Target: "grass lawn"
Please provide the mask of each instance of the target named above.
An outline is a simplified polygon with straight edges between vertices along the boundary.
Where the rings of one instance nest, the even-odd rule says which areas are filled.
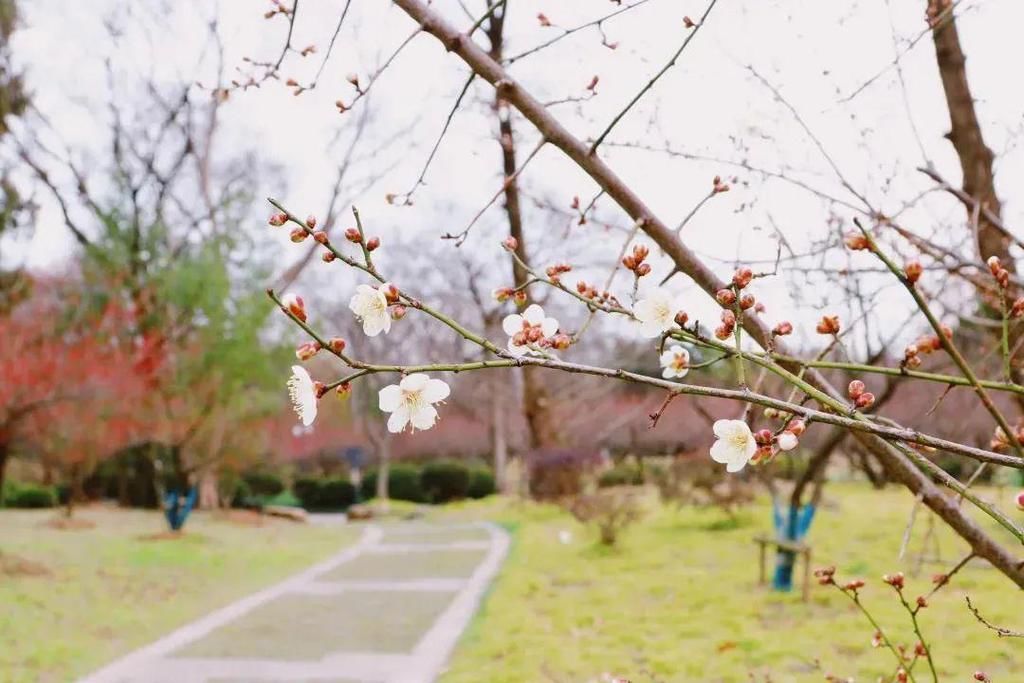
[[[358,531],[347,527],[306,525],[268,519],[258,527],[214,513],[196,513],[189,519],[185,535],[176,539],[145,539],[167,528],[159,512],[95,507],[78,511],[75,517],[95,522],[95,529],[57,530],[44,524],[56,514],[52,511],[0,510],[0,552],[38,564],[47,571],[41,575],[0,572],[0,680],[6,683],[68,681],[165,634],[176,627],[325,558],[356,539]]]
[[[729,524],[718,510],[668,509],[652,500],[647,517],[625,533],[617,549],[596,546],[594,531],[582,527],[557,508],[494,498],[466,504],[449,514],[471,518],[488,517],[509,527],[515,535],[510,555],[483,608],[458,647],[442,683],[558,682],[578,683],[603,681],[603,674],[616,674],[633,682],[821,682],[826,672],[867,682],[894,673],[894,661],[887,651],[870,647],[873,631],[854,606],[831,588],[813,585],[810,604],[801,603],[799,594],[777,594],[757,585],[757,553],[752,536],[770,531],[770,511],[766,500],[746,510],[739,525]],[[884,572],[905,571],[909,600],[931,589],[930,576],[948,569],[965,554],[966,546],[943,528],[938,536],[942,562],[927,562],[918,576],[910,576],[926,528],[927,510],[919,511],[906,559],[897,558],[914,498],[894,487],[880,493],[852,484],[831,486],[809,536],[815,565],[836,564],[838,577],[869,579],[862,598],[895,642],[914,646],[913,632],[891,589],[878,579]],[[943,682],[966,682],[980,668],[1000,683],[1024,680],[1024,641],[997,638],[975,621],[964,605],[968,593],[991,622],[1024,629],[1024,597],[1013,584],[985,565],[972,563],[935,597],[920,616]],[[918,682],[932,681],[924,662],[913,670]],[[562,544],[559,534],[570,530],[573,540]],[[1001,503],[1012,511],[1007,490]]]

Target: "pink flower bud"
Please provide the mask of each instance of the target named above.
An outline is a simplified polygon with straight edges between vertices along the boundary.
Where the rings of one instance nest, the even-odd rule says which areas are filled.
[[[649,254],[649,249],[646,245],[642,244],[638,244],[633,246],[632,253],[633,257],[637,264],[642,263],[646,258]]]
[[[743,310],[747,310],[753,307],[756,302],[754,296],[748,293],[745,293],[740,297],[739,302],[740,308]]]
[[[502,244],[505,249],[509,251],[516,251],[518,248],[518,241],[515,237],[509,236],[503,240]]]
[[[798,437],[802,435],[806,430],[806,424],[803,420],[799,419],[794,419],[788,423],[787,430],[791,432]]]
[[[527,294],[525,290],[519,290],[514,293],[513,299],[517,305],[525,305],[527,301]]]
[[[378,288],[384,293],[387,303],[392,304],[399,302],[399,291],[392,283],[384,283]]]
[[[928,605],[926,598],[923,596],[918,596],[916,599],[916,604],[919,609],[926,608]]]
[[[733,305],[736,300],[736,295],[734,291],[730,289],[724,288],[717,291],[715,297],[717,302],[724,307]]]
[[[282,306],[296,318],[303,322],[306,322],[307,318],[303,300],[300,296],[293,294],[287,294],[282,300]]]
[[[492,296],[497,302],[502,303],[508,300],[514,294],[514,290],[507,287],[493,289]]]
[[[907,263],[904,268],[904,272],[907,279],[911,284],[916,283],[919,279],[923,272],[923,267],[919,261],[914,260]]]
[[[723,341],[728,340],[733,333],[733,328],[728,326],[723,325],[718,327],[714,330],[715,337]]]
[[[350,382],[345,382],[339,385],[338,385],[335,391],[339,399],[343,400],[347,400],[351,395],[352,388]]]
[[[821,320],[816,327],[816,331],[820,334],[827,335],[833,335],[838,334],[841,328],[838,316],[823,316]]]
[[[318,243],[322,245],[328,245],[329,241],[328,235],[322,231],[318,231],[313,233],[313,239]]]
[[[991,683],[991,679],[984,672],[980,671],[976,671],[973,675],[974,680],[978,681],[981,683]]]
[[[640,263],[636,268],[634,272],[636,273],[637,277],[643,277],[651,272],[651,266],[647,263]]]
[[[735,325],[736,321],[736,317],[734,312],[730,309],[723,309],[720,316],[721,322],[725,325],[731,328]]]
[[[291,230],[290,234],[290,238],[292,242],[296,243],[300,243],[304,241],[308,236],[306,229],[302,227],[296,227]]]
[[[296,358],[300,361],[305,361],[315,356],[321,349],[320,344],[314,341],[315,342],[307,342],[302,344],[297,347],[295,352]]]
[[[844,241],[847,248],[851,250],[865,250],[870,249],[870,241],[863,234],[857,233],[850,233],[845,236]]]
[[[852,380],[848,386],[848,396],[852,399],[856,399],[864,393],[866,389],[864,382],[860,380]]]
[[[785,336],[791,334],[793,330],[793,327],[791,323],[787,321],[783,321],[778,323],[773,330],[773,334],[777,336]]]
[[[309,215],[306,220],[306,224],[310,229],[314,229],[316,227],[317,221],[316,217],[313,215]]]
[[[993,276],[998,276],[998,274],[1002,269],[1001,262],[998,257],[993,255],[988,258],[986,262]]]
[[[559,333],[551,338],[551,347],[557,350],[564,350],[569,348],[572,344],[572,340],[570,336],[563,333]]]
[[[886,583],[892,586],[898,590],[902,590],[904,586],[904,576],[902,572],[898,572],[896,573],[883,575],[882,579]]]
[[[333,337],[328,341],[328,345],[331,351],[335,353],[342,353],[346,347],[346,343],[344,339],[339,337]]]
[[[366,243],[366,249],[371,252],[377,249],[380,245],[380,241],[379,237],[374,236],[369,239]]]
[[[867,409],[873,406],[876,397],[870,392],[864,392],[854,400],[857,408],[862,409]]]
[[[354,227],[350,227],[345,230],[344,235],[347,240],[353,243],[357,244],[362,242],[362,237],[358,229]]]
[[[855,579],[848,582],[844,585],[844,589],[854,591],[856,591],[865,586],[865,581],[861,579]]]
[[[332,262],[336,259],[336,255],[330,251],[325,251],[322,255],[322,260],[326,263]]]
[[[767,429],[761,429],[754,433],[755,442],[760,446],[769,445],[772,441],[773,436],[771,431]]]
[[[1021,491],[1016,494],[1015,499],[1015,503],[1019,510],[1024,510],[1024,491]]]
[[[685,326],[688,321],[688,315],[685,311],[677,312],[674,318],[675,323],[681,327]]]
[[[407,311],[406,306],[399,304],[392,306],[390,310],[391,318],[396,321],[402,319],[406,315]]]
[[[747,267],[741,267],[736,270],[731,281],[740,289],[745,288],[751,281],[753,277],[753,273],[751,269]]]
[[[278,227],[284,225],[288,219],[288,215],[284,213],[274,213],[270,218],[268,222],[271,226]]]
[[[313,385],[316,396],[318,399],[322,397],[327,390],[326,386],[323,382],[315,381]]]

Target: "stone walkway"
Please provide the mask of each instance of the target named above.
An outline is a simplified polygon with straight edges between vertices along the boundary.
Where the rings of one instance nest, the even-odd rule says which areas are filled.
[[[440,525],[410,522],[398,524],[368,526],[359,541],[331,558],[295,576],[224,607],[111,664],[83,679],[81,683],[194,683],[292,682],[345,683],[430,683],[437,678],[507,553],[510,539],[504,530],[491,524]]]

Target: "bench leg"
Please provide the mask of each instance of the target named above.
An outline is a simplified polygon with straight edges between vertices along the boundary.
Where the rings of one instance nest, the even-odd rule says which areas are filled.
[[[804,553],[804,570],[803,591],[802,598],[805,603],[809,601],[811,582],[811,575],[812,571],[811,566],[811,552],[808,548]]]
[[[762,543],[759,543],[759,547],[760,551],[759,556],[759,585],[764,585],[766,582],[766,544]]]

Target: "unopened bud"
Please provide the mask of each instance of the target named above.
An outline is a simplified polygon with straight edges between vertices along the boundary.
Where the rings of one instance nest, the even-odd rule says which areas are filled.
[[[1019,510],[1024,510],[1024,491],[1021,491],[1016,494],[1015,499],[1015,503]]]
[[[295,352],[296,358],[300,361],[305,361],[315,356],[321,349],[320,344],[314,341],[315,342],[307,342],[302,344],[297,347]]]
[[[564,350],[569,348],[572,344],[572,340],[570,336],[563,333],[559,333],[551,338],[551,347],[557,350]]]
[[[685,311],[680,311],[676,313],[674,319],[675,323],[681,327],[684,327],[688,321],[688,315]]]
[[[317,231],[313,233],[313,238],[318,244],[325,245],[329,243],[329,239],[327,234],[322,231]]]
[[[503,240],[502,245],[506,250],[511,251],[516,251],[518,248],[518,241],[515,237],[509,236]]]
[[[787,321],[782,321],[776,325],[773,329],[773,334],[777,336],[785,336],[791,334],[793,330],[793,327],[791,323]]]
[[[651,266],[647,263],[641,263],[636,267],[634,271],[637,277],[643,277],[651,272]]]
[[[392,304],[399,302],[399,291],[392,283],[383,283],[379,288],[380,291],[384,293],[387,303]]]
[[[736,270],[733,276],[732,281],[738,288],[743,289],[750,283],[753,277],[753,273],[751,269],[747,267],[741,267]]]
[[[904,586],[904,576],[902,572],[898,572],[896,573],[883,575],[882,579],[886,583],[892,586],[898,590],[902,590]]]
[[[729,326],[724,325],[717,327],[714,331],[716,338],[723,341],[728,340],[733,333],[734,330],[735,329]]]
[[[343,400],[347,400],[351,395],[352,388],[350,382],[344,382],[337,386],[335,391],[339,399]]]
[[[847,248],[851,250],[865,250],[870,249],[870,242],[867,237],[859,233],[850,233],[845,236],[844,241]]]
[[[864,393],[866,389],[864,382],[860,380],[852,380],[848,386],[848,396],[852,399],[856,399]]]
[[[343,352],[346,346],[346,343],[344,339],[339,337],[333,337],[328,341],[328,345],[331,351],[339,354]]]
[[[724,288],[717,291],[715,297],[717,302],[724,307],[733,305],[736,300],[736,294],[732,289]]]
[[[344,235],[347,240],[353,243],[357,243],[357,244],[362,242],[362,236],[358,229],[354,227],[350,227],[345,230]]]
[[[317,218],[313,215],[309,215],[306,220],[306,225],[311,229],[315,228],[317,223]]]
[[[1001,263],[1000,259],[996,256],[990,256],[986,262],[993,276],[997,276],[1002,269]]]
[[[527,300],[527,294],[525,290],[519,290],[515,292],[513,298],[515,303],[521,306],[526,304]]]
[[[754,296],[748,293],[745,293],[740,297],[739,302],[740,308],[743,310],[747,310],[753,307],[756,302]]]
[[[336,255],[330,251],[325,251],[322,255],[322,260],[326,263],[332,262],[336,259]]]
[[[867,409],[873,406],[875,402],[875,397],[873,393],[869,392],[864,392],[855,399],[855,404],[858,409]]]
[[[799,419],[794,419],[788,423],[786,429],[794,434],[798,437],[802,435],[806,430],[806,424],[803,420]]]
[[[379,237],[374,236],[369,239],[366,243],[366,247],[367,251],[371,252],[377,249],[380,245],[380,241]]]
[[[816,327],[816,331],[820,334],[833,335],[838,334],[841,328],[838,316],[823,316],[821,320]]]
[[[304,301],[300,296],[293,294],[287,294],[282,300],[282,306],[296,318],[303,322],[306,322],[307,316],[304,306]]]
[[[915,260],[907,263],[905,266],[904,271],[907,280],[912,284],[916,283],[919,279],[923,272],[923,268],[920,262]]]
[[[776,438],[777,443],[781,451],[790,451],[797,447],[798,443],[798,437],[790,431],[782,431]]]
[[[773,437],[772,432],[768,429],[761,429],[754,433],[755,442],[759,445],[763,446],[771,443]]]
[[[284,225],[288,219],[288,215],[284,213],[274,213],[270,218],[268,222],[271,226],[278,227]]]
[[[327,390],[326,385],[322,382],[316,380],[313,384],[314,391],[317,399],[321,398]]]
[[[399,304],[391,307],[390,312],[392,319],[396,321],[402,319],[406,315],[407,311],[406,306]]]
[[[643,262],[649,254],[649,249],[646,245],[642,244],[636,244],[632,250],[632,254],[637,264]]]
[[[502,303],[508,300],[514,293],[514,292],[511,288],[504,287],[498,288],[492,291],[492,296],[497,302]]]
[[[308,236],[307,230],[302,227],[296,227],[291,230],[290,234],[290,238],[293,243],[300,243],[304,241]]]

